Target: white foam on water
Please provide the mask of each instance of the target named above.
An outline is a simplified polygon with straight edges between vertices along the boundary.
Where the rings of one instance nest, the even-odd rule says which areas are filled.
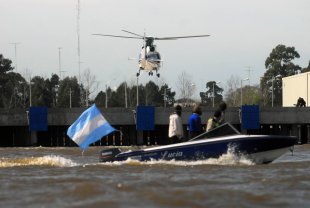
[[[215,158],[203,159],[195,161],[187,161],[165,160],[156,160],[146,161],[142,162],[134,159],[129,158],[125,161],[119,161],[100,163],[100,165],[112,166],[125,165],[160,165],[164,164],[165,165],[186,166],[210,165],[254,165],[254,163],[243,155],[235,154],[235,146],[234,148],[233,146],[228,149],[227,153],[223,154],[219,158]]]
[[[60,156],[54,155],[48,155],[46,156],[38,157],[34,157],[14,158],[0,158],[0,168],[10,167],[25,166],[45,166],[64,167],[71,167],[81,165],[76,163],[69,159]]]

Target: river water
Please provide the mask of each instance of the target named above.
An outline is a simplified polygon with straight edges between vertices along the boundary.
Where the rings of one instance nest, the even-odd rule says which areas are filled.
[[[98,163],[98,152],[103,148],[97,147],[90,147],[82,157],[80,148],[47,148],[43,147],[31,148],[0,148],[0,207],[252,207],[310,207],[310,145],[295,146],[293,154],[289,152],[269,165],[255,165],[244,159],[237,159],[230,152],[218,159],[192,162],[160,161],[145,162],[131,161],[108,163]]]

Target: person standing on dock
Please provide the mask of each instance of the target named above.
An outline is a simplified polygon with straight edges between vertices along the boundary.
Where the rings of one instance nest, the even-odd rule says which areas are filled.
[[[201,120],[202,110],[200,104],[195,104],[193,108],[193,112],[191,116],[190,116],[188,121],[189,129],[189,137],[190,139],[195,137],[202,133],[202,127]]]
[[[174,109],[175,110],[173,114],[170,115],[169,120],[169,142],[170,144],[177,143],[181,142],[183,138],[184,133],[183,130],[181,115],[182,111],[182,107],[180,105],[176,105]]]

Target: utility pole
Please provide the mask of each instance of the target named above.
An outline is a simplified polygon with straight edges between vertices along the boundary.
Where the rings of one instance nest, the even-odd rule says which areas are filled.
[[[59,52],[59,78],[61,81],[61,71],[62,73],[61,68],[61,49],[63,48],[60,47],[58,48]]]
[[[125,108],[129,107],[128,106],[127,99],[127,84],[125,81],[124,85],[125,89],[124,88],[125,92]]]
[[[251,78],[251,72],[255,71],[254,70],[250,68],[253,68],[250,66],[245,67],[249,69],[246,69],[247,73],[248,71],[249,86],[251,86],[250,80]]]
[[[18,42],[14,42],[16,43],[9,43],[13,45],[14,45],[15,55],[15,71],[17,74],[18,69],[17,71],[17,45],[21,43]]]
[[[166,108],[166,106],[168,98],[167,93],[167,89],[169,92],[170,88],[167,86],[168,87],[164,88],[164,108]]]
[[[77,40],[78,48],[77,46],[78,58],[78,72],[79,84],[81,84],[81,76],[80,72],[81,64],[81,57],[80,50],[81,52],[80,45],[80,0],[77,0]]]
[[[70,98],[69,96],[70,100],[70,108],[72,108],[72,93],[71,86],[69,90],[71,91],[69,91],[70,95],[69,94]]]
[[[245,81],[249,80],[249,78],[244,78],[246,79],[242,79],[241,82],[241,90],[240,88],[241,92],[241,107],[243,103],[243,96],[242,91],[243,85],[242,87],[242,82]]]
[[[30,108],[32,105],[32,91],[31,87],[32,89],[31,84],[31,77],[30,75],[29,82],[29,86],[30,84],[29,89],[29,94]]]
[[[213,109],[214,107],[215,93],[215,84],[219,84],[222,82],[218,81],[220,82],[215,82],[214,80],[213,85]]]
[[[106,99],[105,100],[105,108],[108,108],[108,102],[107,89],[107,83],[106,85],[106,91],[105,95]]]

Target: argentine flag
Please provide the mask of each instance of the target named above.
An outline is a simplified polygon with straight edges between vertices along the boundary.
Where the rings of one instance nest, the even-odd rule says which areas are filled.
[[[92,106],[82,113],[80,117],[69,127],[67,131],[67,135],[77,144],[78,144],[83,151],[87,149],[90,144],[95,142],[99,140],[104,136],[109,134],[115,130],[106,120],[102,115],[98,108],[97,108],[95,104],[92,105]]]

